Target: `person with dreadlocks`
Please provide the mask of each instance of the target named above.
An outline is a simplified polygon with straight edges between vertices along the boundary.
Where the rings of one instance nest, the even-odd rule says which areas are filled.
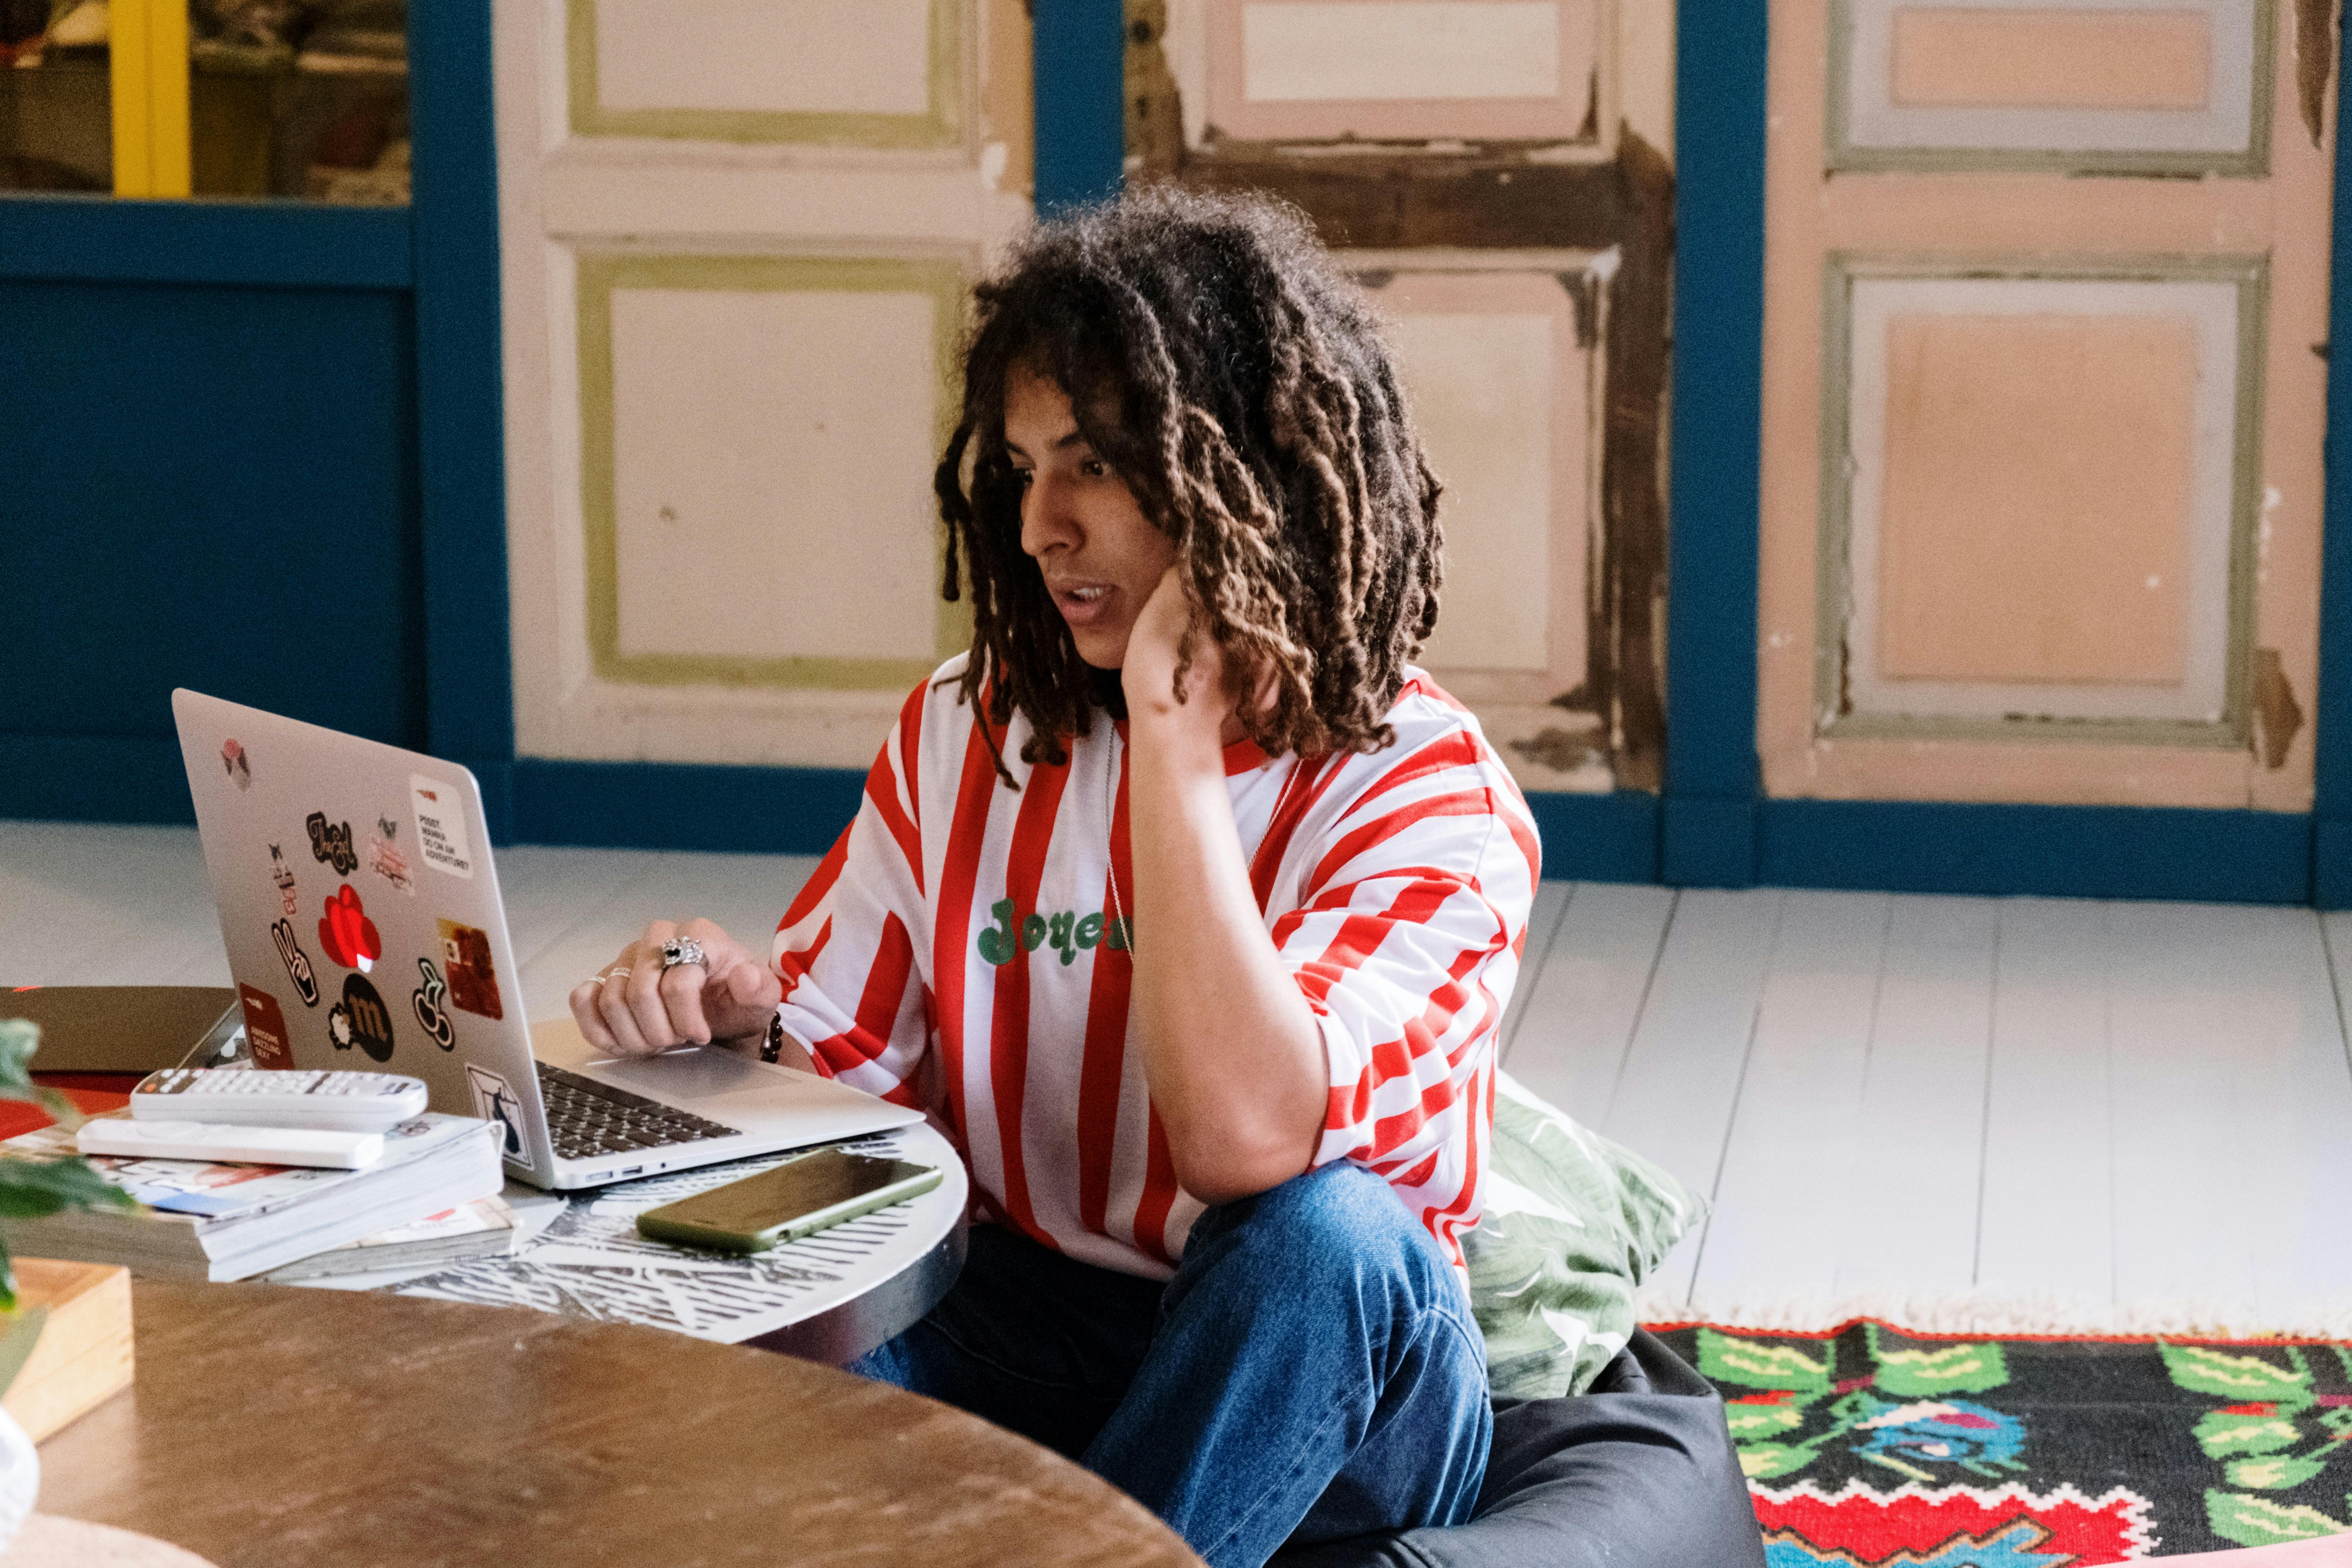
[[[978,1212],[963,1275],[925,1320],[853,1368],[976,1412],[1076,1458],[1158,1512],[1218,1568],[1265,1562],[1278,1547],[1466,1520],[1477,1499],[1492,1431],[1482,1342],[1471,1314],[1459,1237],[1479,1220],[1499,1020],[1515,981],[1539,863],[1529,812],[1471,715],[1410,663],[1435,625],[1442,577],[1439,494],[1372,310],[1291,210],[1266,200],[1149,191],[1035,230],[978,294],[960,419],[935,475],[948,539],[945,596],[971,595],[972,646],[911,694],[869,774],[861,807],[758,956],[708,921],[656,922],[571,1005],[592,1043],[629,1053],[717,1040],[771,1051],[932,1117],[966,1159]],[[703,961],[664,964],[664,943],[693,936]]]

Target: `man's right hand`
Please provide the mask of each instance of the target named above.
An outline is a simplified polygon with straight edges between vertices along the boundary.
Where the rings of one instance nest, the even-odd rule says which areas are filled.
[[[729,1044],[764,1037],[782,995],[782,979],[762,961],[711,921],[697,919],[683,922],[654,921],[596,977],[575,987],[568,996],[572,1013],[590,1045],[623,1055],[650,1055],[685,1045]],[[706,962],[664,968],[664,944],[686,937],[699,943]]]

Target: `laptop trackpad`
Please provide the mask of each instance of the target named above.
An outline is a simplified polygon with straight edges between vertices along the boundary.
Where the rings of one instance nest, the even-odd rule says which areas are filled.
[[[576,1068],[596,1080],[652,1098],[689,1105],[702,1112],[716,1109],[709,1103],[735,1095],[752,1095],[773,1106],[777,1093],[786,1086],[776,1074],[724,1048],[686,1047],[650,1058],[604,1058]]]

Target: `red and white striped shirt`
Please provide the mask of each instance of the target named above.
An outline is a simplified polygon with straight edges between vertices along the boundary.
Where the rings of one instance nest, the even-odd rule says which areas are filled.
[[[1059,766],[1020,761],[1029,722],[1018,714],[997,743],[1018,792],[999,783],[973,710],[958,700],[959,657],[910,695],[869,773],[861,809],[783,917],[772,951],[785,986],[781,1020],[830,1077],[929,1113],[963,1152],[979,1202],[1000,1221],[1083,1261],[1146,1278],[1169,1278],[1201,1205],[1177,1186],[1165,1133],[1148,1094],[1129,1016],[1131,959],[1115,908],[1133,911],[1123,727],[1098,721]],[[1459,1268],[1458,1236],[1477,1223],[1494,1089],[1496,1029],[1516,980],[1540,859],[1526,802],[1468,711],[1415,670],[1388,716],[1397,739],[1377,753],[1270,760],[1247,740],[1225,751],[1235,822],[1272,938],[1318,1022],[1328,1052],[1329,1102],[1314,1163],[1347,1158],[1383,1176]]]

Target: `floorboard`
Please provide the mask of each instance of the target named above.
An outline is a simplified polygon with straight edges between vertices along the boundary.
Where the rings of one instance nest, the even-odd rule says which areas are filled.
[[[1604,1134],[1654,1160],[1701,1194],[1714,1193],[1785,898],[1780,889],[1685,889],[1678,898],[1621,1074],[1596,1125]],[[1666,1289],[1688,1295],[1698,1252],[1687,1240],[1658,1279]]]
[[[1497,1060],[1507,1058],[1535,987],[1533,981],[1541,972],[1563,916],[1569,907],[1576,885],[1558,880],[1540,882],[1529,914],[1517,980],[1497,1034]]]
[[[2116,904],[2109,908],[2114,943],[2111,1028],[2114,1077],[2116,1294],[2119,1299],[2252,1300],[2255,1280],[2254,1245],[2233,1166],[2248,1162],[2242,1091],[2250,1059],[2272,1054],[2288,1002],[2260,990],[2256,937],[2241,909]]]
[[[1835,1290],[1841,1294],[1886,1288],[1933,1291],[1963,1290],[1972,1284],[1999,910],[1994,900],[1901,895],[1890,902],[1884,963],[1854,1139],[1871,1152],[1848,1183]]]
[[[2096,902],[2021,899],[2002,905],[1974,1282],[1982,1289],[2008,1294],[2053,1290],[2101,1306],[2114,1300],[2114,1147],[2109,1026],[2110,956],[2106,907]]]
[[[1591,883],[1576,885],[1540,965],[1523,975],[1516,1027],[1503,1043],[1501,1063],[1529,1090],[1594,1127],[1603,1123],[1655,970],[1675,897],[1671,890],[1654,887]]]
[[[1862,1137],[1862,1103],[1892,904],[1885,894],[1790,891],[1781,910],[1778,942],[1758,1007],[1755,1029],[1697,1264],[1694,1294],[1701,1302],[1827,1293],[1836,1285],[1841,1259],[1858,1241],[1848,1210],[1857,1186],[1871,1180],[1874,1147]]]

